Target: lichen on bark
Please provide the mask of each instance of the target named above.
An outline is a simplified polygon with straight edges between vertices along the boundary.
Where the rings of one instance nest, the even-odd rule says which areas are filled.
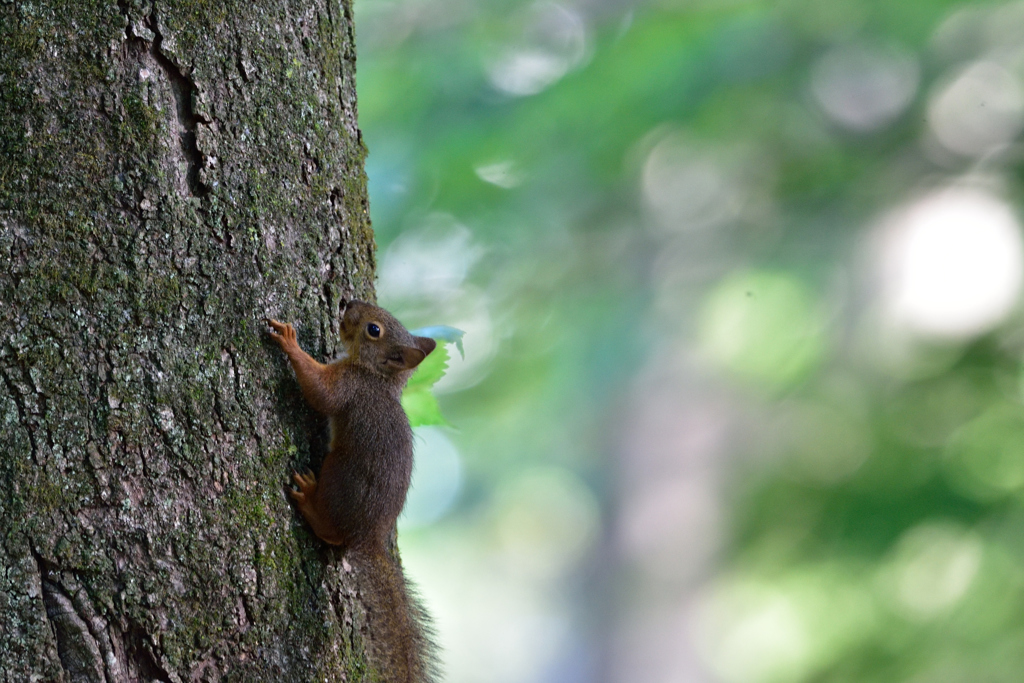
[[[373,299],[374,245],[367,210],[363,144],[356,123],[352,3],[327,0],[51,2],[0,2],[0,421],[0,668],[6,681],[371,680],[373,673],[358,573],[315,541],[288,504],[283,488],[291,469],[317,463],[323,447],[322,424],[306,410],[284,361],[263,335],[263,316],[297,321],[303,346],[325,357],[335,353],[338,302],[351,296]]]

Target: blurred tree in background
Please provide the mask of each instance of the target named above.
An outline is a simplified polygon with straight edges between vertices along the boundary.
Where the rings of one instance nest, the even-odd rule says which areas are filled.
[[[466,351],[438,386],[452,428],[422,428],[415,486],[403,524],[402,549],[438,620],[452,682],[721,681],[728,683],[1017,681],[1024,666],[1024,429],[1020,142],[1024,118],[1024,3],[974,3],[937,0],[785,0],[777,2],[358,0],[359,117],[367,142],[372,217],[381,249],[379,298],[410,325],[448,323],[467,330]]]

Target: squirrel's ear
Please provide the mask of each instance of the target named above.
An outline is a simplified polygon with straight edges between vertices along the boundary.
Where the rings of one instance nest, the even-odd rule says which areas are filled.
[[[414,342],[417,348],[421,350],[425,355],[429,355],[436,347],[436,342],[434,339],[427,337],[414,336]]]
[[[426,356],[424,352],[418,348],[411,346],[401,346],[397,348],[401,358],[396,357],[389,357],[388,362],[396,367],[400,370],[410,370],[418,366]]]
[[[398,354],[393,355],[388,358],[388,363],[401,370],[410,370],[418,366],[430,352],[434,350],[436,346],[436,342],[430,338],[413,336],[415,346],[399,346],[397,350]]]

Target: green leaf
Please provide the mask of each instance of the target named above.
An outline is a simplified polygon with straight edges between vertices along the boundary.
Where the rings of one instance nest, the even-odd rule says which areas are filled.
[[[407,389],[403,394],[401,402],[412,427],[431,425],[449,425],[441,413],[436,397],[426,387],[412,390]]]
[[[444,375],[448,367],[449,356],[446,345],[441,344],[425,358],[415,370],[406,387],[406,392],[422,389],[429,389]]]
[[[412,426],[439,425],[451,426],[441,413],[438,402],[431,390],[434,384],[445,374],[449,364],[450,357],[446,342],[455,343],[461,347],[462,332],[446,326],[436,326],[415,331],[416,336],[428,336],[440,340],[438,346],[418,366],[411,377],[403,393],[401,401]]]

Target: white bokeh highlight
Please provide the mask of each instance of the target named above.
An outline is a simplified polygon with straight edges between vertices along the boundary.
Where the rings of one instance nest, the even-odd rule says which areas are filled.
[[[1018,301],[1024,268],[1024,253],[1019,222],[1008,203],[984,189],[965,186],[957,186],[932,193],[896,212],[884,225],[882,249],[883,306],[887,319],[898,327],[922,336],[954,339],[971,337],[992,329],[1009,315]]]
[[[521,184],[523,180],[523,174],[517,170],[516,164],[510,160],[505,160],[486,164],[482,164],[474,167],[474,171],[479,178],[485,182],[504,189],[511,189]]]

